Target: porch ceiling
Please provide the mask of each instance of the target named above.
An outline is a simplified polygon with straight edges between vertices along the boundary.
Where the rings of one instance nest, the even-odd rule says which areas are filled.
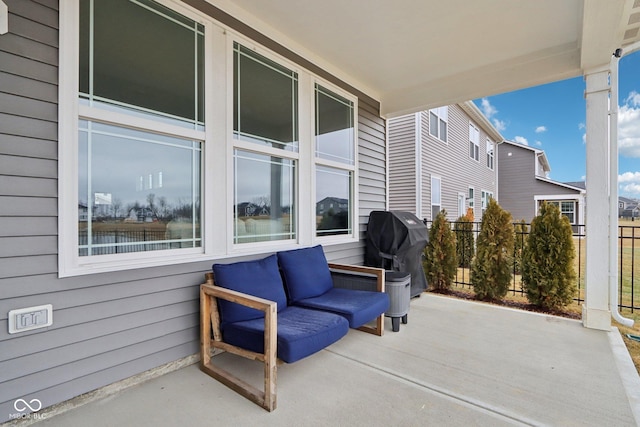
[[[479,1],[457,0],[404,0],[400,1],[376,0],[207,0],[222,9],[239,16],[255,28],[381,101],[382,114],[388,117],[583,75],[585,70],[608,63],[613,50],[640,39],[640,0],[485,0]]]

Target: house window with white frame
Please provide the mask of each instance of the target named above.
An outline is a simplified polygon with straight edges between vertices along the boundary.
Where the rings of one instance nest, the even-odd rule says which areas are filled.
[[[192,19],[154,2],[143,0],[114,2],[82,0],[80,4],[79,55],[79,106],[77,163],[78,239],[78,256],[88,258],[101,255],[201,247],[201,154],[204,142],[204,27]]]
[[[441,177],[431,175],[431,220],[433,221],[437,215],[442,209],[442,196],[441,181]]]
[[[448,124],[448,106],[445,106],[429,110],[429,133],[433,136],[439,139],[444,142],[447,142]]]
[[[469,187],[468,190],[468,194],[467,198],[468,202],[468,207],[472,209],[473,211],[474,207],[474,198],[475,196],[473,187]]]
[[[494,146],[495,146],[493,142],[487,138],[486,143],[486,154],[487,166],[490,170],[494,170],[494,157],[495,159],[494,150]]]
[[[552,204],[558,207],[562,215],[568,218],[568,219],[571,224],[575,224],[576,212],[576,200],[547,200],[546,203]],[[541,200],[540,204],[544,202]]]
[[[348,234],[353,233],[353,204],[355,161],[355,119],[354,102],[321,85],[316,83],[314,92],[315,108],[315,151],[316,175],[315,184],[316,206],[316,233],[317,237]],[[330,208],[324,209],[327,203]]]
[[[234,184],[233,188],[234,200],[234,244],[278,240],[292,240],[296,238],[296,214],[295,185],[298,156],[298,77],[297,73],[236,42],[234,46],[234,129]]]
[[[474,124],[470,122],[469,125],[469,154],[472,159],[479,161],[479,144],[480,146],[479,137],[479,130]]]
[[[60,143],[59,246],[59,273],[60,277],[195,261],[319,243],[334,244],[358,241],[356,188],[358,184],[357,127],[358,98],[282,57],[181,4],[166,0],[73,0],[61,2],[60,97]]]
[[[482,190],[481,193],[481,204],[482,214],[484,214],[488,206],[490,199],[492,199],[494,195],[493,196],[493,192]]]

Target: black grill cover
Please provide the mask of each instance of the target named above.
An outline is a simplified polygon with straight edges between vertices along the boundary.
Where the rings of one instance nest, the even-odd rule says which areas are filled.
[[[428,287],[422,264],[422,255],[428,241],[427,227],[412,212],[398,211],[371,211],[367,228],[365,254],[365,265],[384,268],[388,270],[411,272],[411,297],[419,296]]]

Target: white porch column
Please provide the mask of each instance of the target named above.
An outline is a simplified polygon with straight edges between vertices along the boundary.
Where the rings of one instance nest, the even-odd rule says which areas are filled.
[[[583,326],[590,328],[605,330],[611,330],[611,314],[609,308],[608,274],[609,270],[609,193],[608,189],[609,129],[609,96],[610,92],[609,75],[609,64],[585,73],[586,85],[586,189],[586,273],[585,282],[586,292],[582,312]]]

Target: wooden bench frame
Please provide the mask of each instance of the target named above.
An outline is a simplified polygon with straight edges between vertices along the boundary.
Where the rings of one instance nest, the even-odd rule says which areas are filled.
[[[239,292],[216,286],[214,282],[213,273],[205,273],[206,283],[200,285],[201,333],[201,357],[200,366],[201,370],[251,401],[269,411],[275,410],[277,405],[276,380],[277,374],[277,364],[282,363],[277,357],[277,304],[272,301]],[[217,303],[217,298],[240,304],[252,308],[263,311],[265,315],[264,353],[257,353],[224,342],[220,328],[220,316]],[[219,349],[248,359],[262,362],[264,366],[264,383],[263,390],[258,389],[224,369],[213,364],[211,355],[212,349]],[[329,268],[336,272],[375,276],[376,282],[376,291],[384,293],[384,269],[368,267],[329,263]],[[383,335],[384,327],[384,312],[375,319],[375,326],[363,325],[359,330],[379,336]]]

